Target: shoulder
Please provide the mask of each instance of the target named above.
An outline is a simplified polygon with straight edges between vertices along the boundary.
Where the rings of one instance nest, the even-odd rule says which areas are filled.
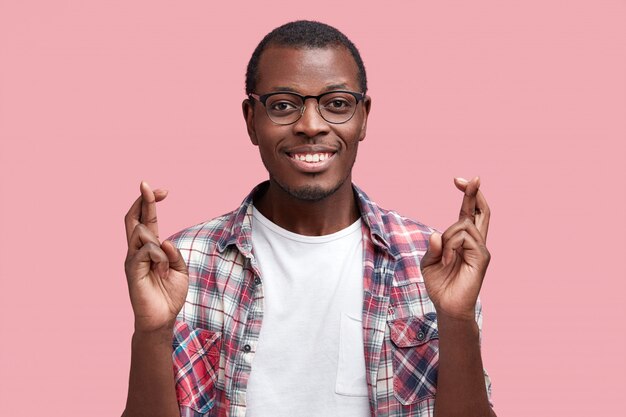
[[[373,240],[378,238],[386,249],[395,259],[394,286],[400,286],[422,282],[420,263],[422,258],[428,249],[430,235],[436,230],[421,222],[404,216],[395,211],[378,207],[374,202],[370,204],[371,211],[368,217]]]
[[[235,212],[233,211],[207,221],[188,227],[174,234],[168,238],[180,251],[197,251],[205,254],[211,252],[219,242],[225,238],[230,232]]]
[[[373,232],[379,234],[394,255],[398,257],[413,256],[417,254],[416,252],[423,252],[427,250],[430,235],[437,230],[417,220],[409,218],[398,213],[397,211],[385,209],[379,206],[375,202],[369,201],[369,207],[368,221]]]
[[[355,185],[353,186],[357,199],[362,218],[369,228],[373,239],[383,244],[396,257],[407,255],[415,255],[415,251],[425,251],[427,248],[429,237],[435,230],[419,221],[414,220],[406,217],[393,210],[389,210],[381,207],[374,201],[362,190]]]
[[[427,244],[429,237],[436,230],[421,222],[404,216],[392,210],[381,209],[383,221],[385,225],[385,231],[392,244],[402,249],[403,246],[409,244],[421,246]]]

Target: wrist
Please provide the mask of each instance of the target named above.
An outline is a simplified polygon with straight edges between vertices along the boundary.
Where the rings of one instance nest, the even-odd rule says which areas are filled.
[[[470,308],[464,309],[464,311],[450,311],[450,309],[443,308],[439,305],[435,304],[435,309],[438,318],[456,322],[465,322],[469,323],[475,321],[475,305]]]
[[[479,340],[479,328],[477,323],[473,317],[472,318],[452,316],[443,314],[441,315],[438,314],[437,321],[438,330],[440,339],[453,339],[463,344],[470,341],[472,343]]]
[[[458,329],[478,329],[474,314],[467,313],[463,314],[450,314],[441,310],[437,310],[437,320],[439,328],[444,327]]]
[[[135,329],[132,338],[132,344],[137,347],[146,345],[155,346],[166,345],[171,346],[173,338],[173,326],[169,327],[159,328],[161,329],[147,331],[143,330]]]
[[[176,315],[163,321],[159,320],[147,320],[136,315],[134,322],[134,333],[145,335],[154,335],[172,333],[176,322]]]

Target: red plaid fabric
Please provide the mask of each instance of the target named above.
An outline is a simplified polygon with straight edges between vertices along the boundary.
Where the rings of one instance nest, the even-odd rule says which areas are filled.
[[[189,407],[202,414],[207,412],[213,407],[216,391],[215,386],[220,355],[220,332],[212,332],[202,329],[190,329],[186,322],[179,321],[175,324],[173,361],[175,370],[176,388],[178,401],[181,406]]]
[[[438,334],[436,322],[436,314],[427,312],[423,318],[417,317],[400,318],[389,322],[390,336],[392,342],[396,348],[393,352],[394,386],[394,391],[399,401],[405,405],[411,404],[417,401],[434,397],[436,391],[438,352]]]
[[[189,267],[190,285],[186,302],[179,315],[174,333],[174,367],[177,394],[182,417],[218,416],[244,417],[246,412],[246,389],[259,337],[263,315],[263,281],[253,254],[251,239],[252,200],[261,185],[253,190],[237,210],[215,219],[183,230],[170,238],[181,251]],[[435,309],[426,291],[418,262],[426,251],[432,229],[377,206],[358,188],[354,187],[362,219],[364,253],[363,270],[364,280],[363,325],[365,360],[371,416],[420,417],[433,415],[438,363],[438,336]],[[482,324],[481,302],[476,305],[476,319],[480,328]],[[485,372],[485,380],[490,397],[491,384]]]

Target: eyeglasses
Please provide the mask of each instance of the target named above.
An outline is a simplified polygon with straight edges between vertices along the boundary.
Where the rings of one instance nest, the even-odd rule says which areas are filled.
[[[268,117],[275,123],[281,125],[288,125],[297,122],[302,116],[306,108],[305,104],[306,100],[312,98],[317,101],[317,109],[322,118],[330,123],[337,124],[346,123],[354,116],[358,102],[365,98],[365,94],[346,91],[330,91],[317,96],[313,96],[309,95],[305,96],[295,93],[289,92],[277,92],[261,95],[253,94],[249,94],[249,98],[257,100],[264,105]]]

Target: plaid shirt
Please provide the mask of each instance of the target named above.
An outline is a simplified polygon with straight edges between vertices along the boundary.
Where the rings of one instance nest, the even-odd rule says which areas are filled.
[[[190,282],[186,303],[180,313],[174,329],[173,356],[176,390],[182,417],[217,416],[245,417],[246,411],[246,389],[259,337],[263,315],[263,281],[253,254],[251,230],[253,196],[259,187],[254,189],[237,210],[205,223],[183,230],[170,238],[181,251],[189,268]],[[428,244],[428,238],[433,229],[380,208],[359,189],[354,187],[361,215],[364,250],[363,270],[364,288],[362,316],[366,375],[371,416],[405,417],[433,415],[437,378],[439,342],[435,309],[426,292],[419,264]],[[482,320],[480,302],[476,305],[476,319],[480,328]],[[485,379],[489,395],[491,390],[489,379],[485,372]]]

